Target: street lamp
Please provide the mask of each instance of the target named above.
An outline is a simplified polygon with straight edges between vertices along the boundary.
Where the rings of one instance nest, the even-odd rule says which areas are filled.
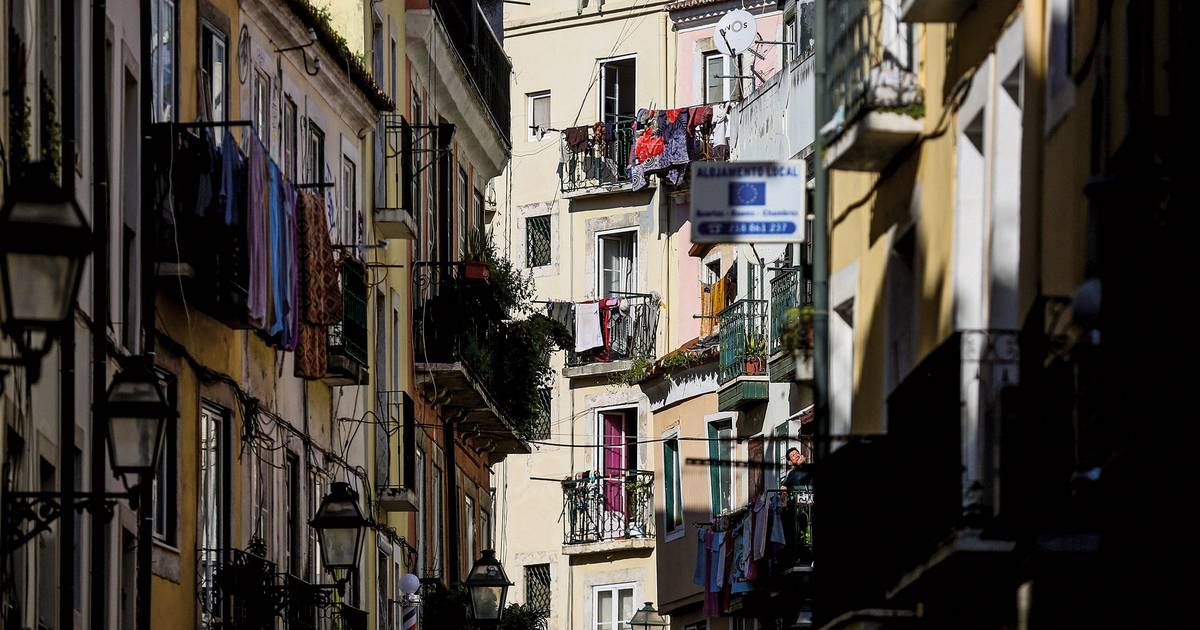
[[[51,181],[26,183],[8,197],[0,211],[0,280],[3,290],[0,320],[12,336],[20,336],[16,331],[56,329],[70,318],[77,296],[85,260],[91,251],[91,230],[77,203]]]
[[[126,369],[115,375],[107,393],[103,409],[108,425],[108,445],[113,473],[136,473],[144,475],[151,474],[157,468],[167,421],[176,417],[176,413],[167,400],[149,357],[140,357]]]
[[[470,594],[473,617],[476,621],[498,623],[503,612],[508,589],[512,584],[507,577],[500,562],[496,559],[494,550],[485,549],[472,568],[465,582]]]
[[[358,506],[358,495],[346,482],[335,482],[331,484],[329,494],[325,496],[315,516],[309,523],[317,532],[324,566],[332,571],[357,569],[357,563],[364,541],[367,522]]]
[[[634,630],[651,630],[654,628],[662,628],[670,625],[668,621],[656,610],[651,602],[645,602],[644,607],[637,611],[631,619],[629,623]]]

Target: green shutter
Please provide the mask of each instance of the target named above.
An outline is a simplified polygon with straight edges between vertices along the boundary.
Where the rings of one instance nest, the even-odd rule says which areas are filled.
[[[709,451],[709,455],[710,461],[709,466],[710,488],[710,492],[712,511],[713,515],[718,514],[720,509],[720,466],[717,462],[721,457],[720,444],[717,440],[718,432],[716,425],[712,423],[708,423]]]
[[[676,501],[674,479],[676,473],[675,469],[674,442],[668,440],[663,443],[665,506],[665,528],[668,532],[674,529],[675,525],[674,516],[674,505]]]

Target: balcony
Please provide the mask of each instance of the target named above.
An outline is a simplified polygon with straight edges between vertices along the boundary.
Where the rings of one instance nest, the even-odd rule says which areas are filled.
[[[766,374],[767,342],[767,301],[742,299],[734,302],[718,314],[720,356],[719,361],[719,380],[718,405],[721,411],[738,410],[767,399],[768,383]]]
[[[368,370],[367,287],[366,268],[363,263],[352,257],[342,257],[340,274],[343,315],[342,320],[329,328],[328,347],[328,365],[326,377],[321,380],[331,385],[363,385],[369,382]]]
[[[236,549],[202,549],[197,552],[202,561],[198,599],[200,610],[199,627],[205,630],[223,630],[230,628],[249,630],[367,630],[366,612],[336,600],[340,597],[331,588],[314,585],[296,576],[278,571],[277,566],[257,553]]]
[[[569,350],[564,375],[570,378],[600,375],[629,369],[635,359],[642,358],[653,359],[655,355],[655,344],[661,301],[656,295],[636,293],[621,293],[617,297],[599,301],[602,346],[579,352]],[[578,309],[582,303],[576,303],[573,308]],[[572,311],[571,320],[576,315]]]
[[[431,5],[469,77],[494,126],[507,145],[511,146],[510,125],[510,81],[512,69],[511,63],[478,6],[474,0],[431,0]]]
[[[570,130],[563,131],[560,140],[560,149],[563,160],[559,165],[560,189],[564,198],[577,198],[613,192],[623,192],[631,190],[631,182],[629,172],[629,160],[636,133],[630,128],[631,118],[620,118],[607,132],[603,124],[578,129],[582,136],[577,136]]]
[[[377,180],[373,226],[378,236],[384,239],[414,240],[418,230],[412,212],[411,178],[414,146],[411,126],[399,114],[383,114],[377,124],[376,139]]]
[[[485,437],[470,445],[487,454],[490,463],[501,461],[506,454],[530,453],[527,441],[531,417],[513,415],[513,396],[497,397],[504,389],[506,351],[512,344],[505,321],[510,316],[501,307],[475,263],[453,262],[418,262],[413,264],[414,299],[413,342],[418,391],[426,400],[440,409],[444,418],[462,412],[461,425],[472,427]]]
[[[635,470],[621,470],[607,476],[596,473],[585,473],[578,478],[562,481],[563,499],[564,553],[570,555],[637,549],[653,549],[655,542],[654,524],[653,471]]]
[[[827,137],[824,161],[828,169],[879,172],[919,136],[923,129],[924,109],[923,96],[913,66],[914,50],[911,26],[902,26],[894,33],[885,33],[884,25],[890,17],[883,15],[884,4],[860,0],[829,0],[826,44],[829,48],[829,75],[825,92],[826,110],[831,118],[818,131]]]
[[[811,319],[800,318],[800,308],[812,305],[808,295],[808,283],[799,269],[778,269],[771,281],[771,331],[769,349],[768,370],[771,382],[783,382],[793,380],[810,380],[812,376],[812,360],[810,350],[813,342]],[[793,349],[784,340],[790,335],[794,337]]]
[[[412,489],[416,472],[414,463],[416,431],[415,414],[412,401],[404,390],[381,390],[376,392],[376,444],[375,449],[377,494],[376,507],[384,513],[418,512],[417,495]],[[390,476],[390,464],[394,447],[398,450],[400,468],[398,479]]]
[[[903,0],[900,11],[900,19],[905,22],[916,23],[954,23],[974,4],[976,0]]]

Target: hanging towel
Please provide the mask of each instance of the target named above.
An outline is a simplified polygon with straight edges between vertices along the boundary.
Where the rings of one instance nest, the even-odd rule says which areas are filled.
[[[567,145],[572,151],[577,152],[587,149],[589,141],[589,126],[579,126],[566,129],[563,132]]]
[[[572,302],[560,301],[549,301],[547,308],[547,317],[552,320],[562,324],[565,329],[570,333],[574,334],[575,320],[575,307]]]
[[[599,304],[595,302],[589,302],[576,305],[574,326],[575,334],[575,352],[581,352],[604,346],[604,343],[600,322]]]
[[[755,503],[753,510],[753,518],[755,519],[754,534],[754,554],[755,558],[763,558],[766,554],[766,548],[769,512],[765,497],[760,497]]]
[[[247,210],[247,246],[249,258],[248,297],[248,314],[251,324],[261,329],[267,325],[267,313],[269,298],[269,289],[268,232],[266,222],[267,203],[266,160],[265,149],[257,138],[252,137],[250,141],[250,150],[248,174],[249,203]]]
[[[710,589],[719,593],[726,581],[726,558],[727,546],[729,542],[726,532],[715,532],[714,537],[713,551],[716,568],[711,572]]]

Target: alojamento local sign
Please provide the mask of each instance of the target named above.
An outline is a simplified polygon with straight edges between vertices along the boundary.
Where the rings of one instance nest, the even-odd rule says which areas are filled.
[[[772,162],[693,162],[691,168],[691,217],[693,242],[708,243],[797,243],[804,241],[805,203],[805,162],[801,160]]]

